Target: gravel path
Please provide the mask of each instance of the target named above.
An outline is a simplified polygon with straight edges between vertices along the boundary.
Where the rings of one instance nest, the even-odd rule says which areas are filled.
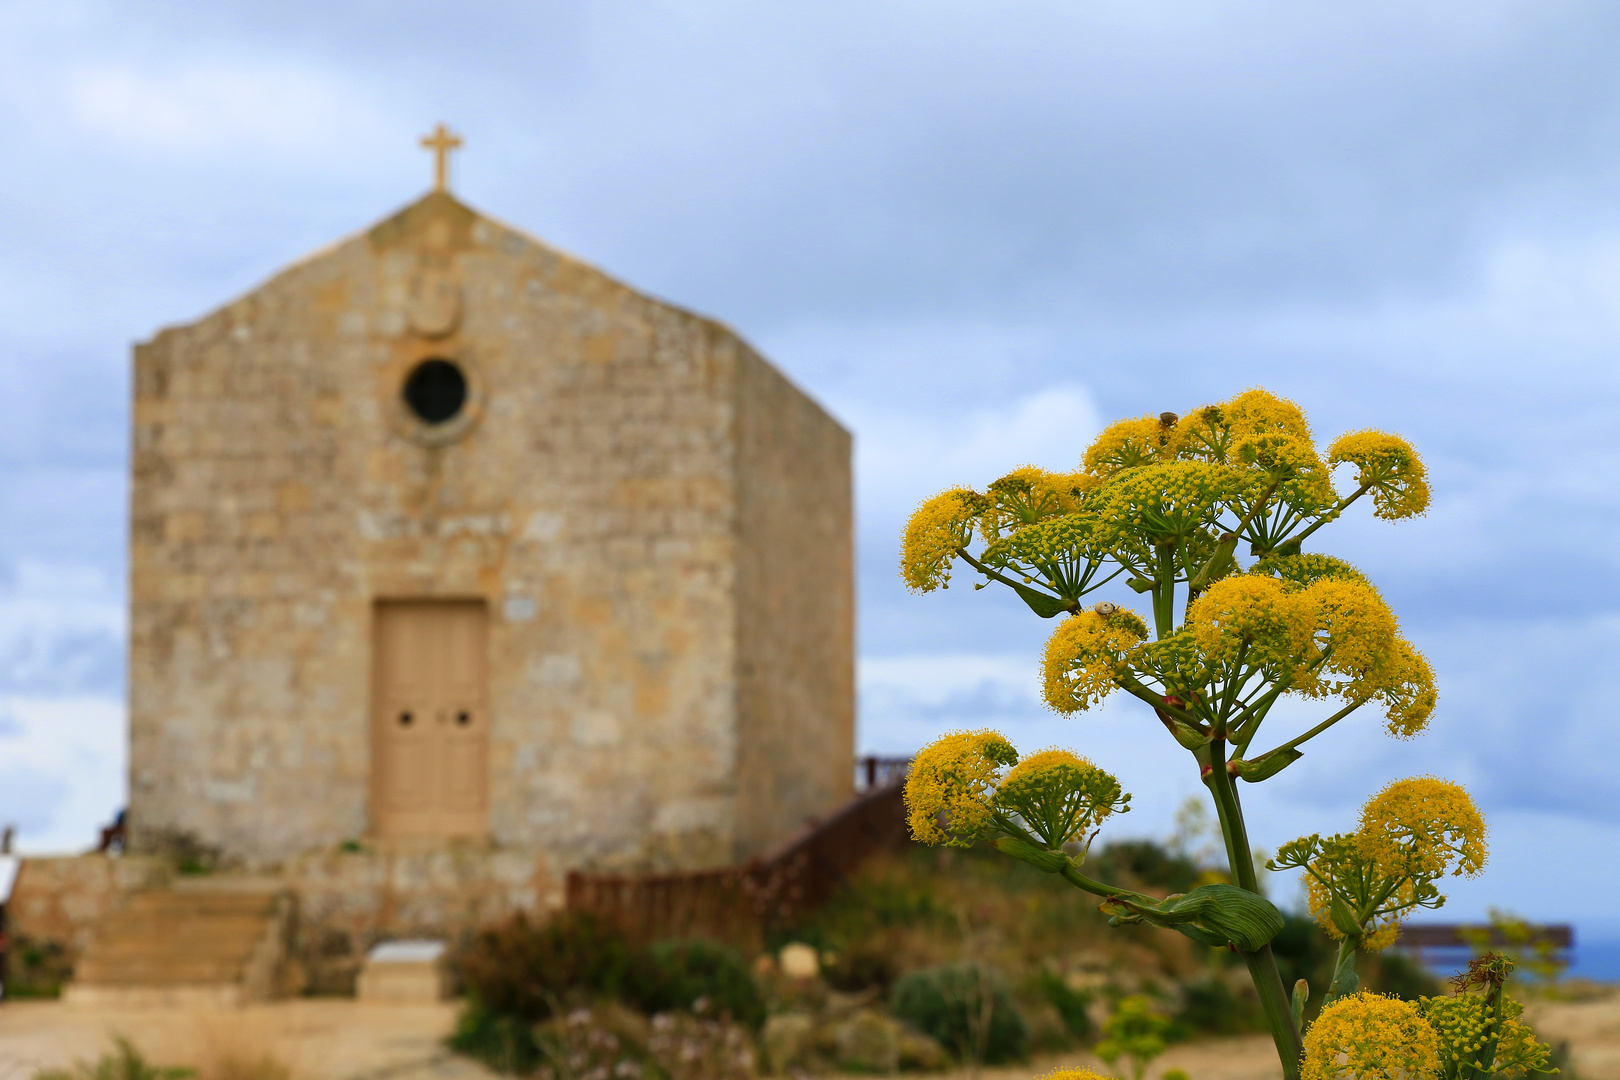
[[[156,1063],[207,1067],[228,1055],[250,1059],[270,1053],[291,1067],[293,1080],[492,1080],[493,1074],[474,1063],[445,1052],[440,1041],[451,1028],[456,1008],[453,1004],[409,1006],[366,1004],[344,999],[302,999],[230,1010],[122,1009],[24,1001],[0,1004],[0,1080],[28,1080],[35,1071],[97,1056],[117,1033],[128,1037]],[[1578,1080],[1620,1080],[1620,994],[1602,1000],[1534,1005],[1531,1019],[1547,1039],[1569,1042]],[[1279,1073],[1270,1040],[1262,1035],[1176,1045],[1155,1062],[1149,1080],[1170,1069],[1182,1069],[1194,1080],[1276,1080]],[[979,1080],[1030,1080],[1060,1066],[1087,1066],[1107,1075],[1107,1068],[1087,1054],[1075,1054],[1015,1067],[982,1070]],[[965,1070],[940,1075],[936,1080],[968,1080]]]

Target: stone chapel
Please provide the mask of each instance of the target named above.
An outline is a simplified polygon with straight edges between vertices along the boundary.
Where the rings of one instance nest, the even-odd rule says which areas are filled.
[[[189,325],[165,329],[135,350],[131,566],[129,847],[136,852],[183,841],[250,869],[337,849],[509,851],[544,856],[552,873],[578,867],[631,870],[719,866],[757,853],[851,797],[853,767],[853,604],[850,434],[724,325],[657,300],[466,206],[443,188],[438,188],[384,221],[286,268],[256,290]]]

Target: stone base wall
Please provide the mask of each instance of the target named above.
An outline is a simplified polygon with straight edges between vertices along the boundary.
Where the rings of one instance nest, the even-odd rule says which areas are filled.
[[[99,920],[122,906],[130,892],[165,885],[171,873],[166,862],[144,857],[119,857],[97,854],[69,857],[22,859],[7,907],[8,930],[12,937],[55,943],[63,947],[70,963],[83,949]]]
[[[308,993],[351,994],[367,950],[380,941],[405,938],[447,939],[453,951],[477,929],[520,911],[542,914],[561,908],[565,899],[563,877],[554,874],[544,854],[479,849],[470,845],[463,849],[417,850],[373,850],[312,855],[292,861],[279,874],[299,900],[291,954]]]
[[[212,887],[263,889],[269,882],[283,886],[295,900],[288,968],[280,982],[284,989],[319,994],[351,994],[366,953],[378,941],[417,937],[444,939],[455,949],[480,927],[519,911],[543,914],[563,906],[565,882],[543,854],[501,851],[470,845],[464,848],[363,850],[312,855],[293,860],[273,873],[242,874],[223,872],[206,876]],[[60,945],[69,964],[81,953],[100,919],[122,905],[133,891],[167,886],[175,878],[166,862],[139,856],[88,856],[24,859],[7,909],[10,933],[17,938]]]

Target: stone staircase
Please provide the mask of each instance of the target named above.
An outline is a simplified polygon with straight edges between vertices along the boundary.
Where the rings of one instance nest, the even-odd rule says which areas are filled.
[[[291,895],[276,883],[204,880],[132,893],[126,906],[103,919],[75,967],[74,979],[63,993],[66,1001],[87,1004],[232,1006],[268,999],[277,992],[293,905]]]

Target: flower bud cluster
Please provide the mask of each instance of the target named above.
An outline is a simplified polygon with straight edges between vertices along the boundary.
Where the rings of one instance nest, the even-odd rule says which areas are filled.
[[[1416,908],[1439,908],[1445,901],[1434,882],[1446,874],[1476,876],[1487,862],[1486,825],[1471,797],[1462,786],[1429,776],[1394,781],[1365,803],[1356,833],[1302,837],[1282,846],[1268,865],[1273,869],[1304,867],[1309,911],[1327,933],[1336,939],[1354,938],[1361,949],[1375,953],[1395,942],[1401,921]]]

